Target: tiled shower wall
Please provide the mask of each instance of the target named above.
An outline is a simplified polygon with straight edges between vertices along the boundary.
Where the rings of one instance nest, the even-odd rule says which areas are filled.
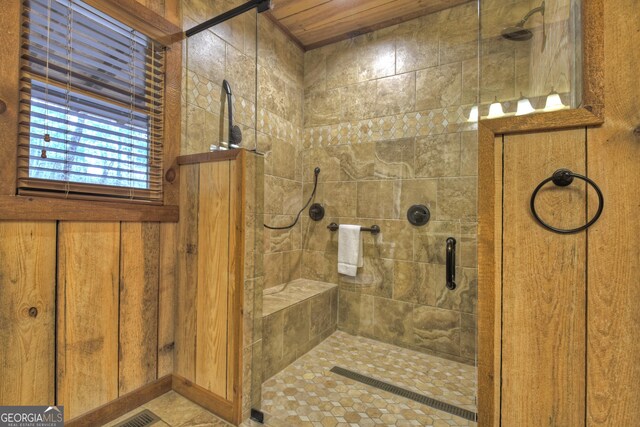
[[[210,145],[228,141],[226,98],[221,84],[225,78],[229,81],[235,98],[234,105],[234,122],[241,127],[243,139],[241,144],[248,148],[255,148],[256,43],[255,14],[247,13],[209,29],[186,40],[184,44],[183,77],[183,114],[181,155],[208,152]],[[205,21],[237,5],[242,2],[227,0],[214,2],[205,0],[182,0],[183,27],[185,30]]]
[[[477,137],[476,126],[467,122],[469,110],[476,103],[478,58],[477,6],[474,2],[305,53],[304,153],[304,194],[311,192],[314,166],[321,167],[320,182],[315,200],[325,205],[327,217],[317,224],[304,216],[302,277],[339,284],[339,329],[379,340],[468,362],[475,358],[475,325],[477,274],[476,239]],[[380,226],[382,231],[377,237],[365,232],[364,266],[355,278],[339,275],[337,271],[337,234],[326,229],[330,222]],[[457,290],[449,291],[445,286],[445,241],[450,235],[458,240]],[[431,221],[424,227],[414,227],[406,220],[406,211],[412,204],[424,204],[431,210]]]
[[[295,216],[302,206],[302,158],[304,75],[304,52],[267,18],[261,15],[259,19],[258,82],[259,93],[258,102],[258,150],[265,155],[265,169],[264,220],[266,224],[277,227],[292,224]],[[265,288],[269,288],[301,277],[301,228],[299,224],[290,230],[278,231],[264,230],[264,270]]]

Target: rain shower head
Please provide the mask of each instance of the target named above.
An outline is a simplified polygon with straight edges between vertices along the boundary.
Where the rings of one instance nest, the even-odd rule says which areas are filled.
[[[508,27],[503,29],[501,33],[502,37],[508,40],[515,41],[525,41],[529,40],[533,37],[533,33],[529,30],[522,27],[524,26],[516,26],[512,27]]]
[[[529,40],[533,37],[533,33],[531,30],[524,28],[524,26],[531,16],[537,13],[541,13],[544,18],[545,11],[545,1],[538,7],[533,9],[526,14],[521,21],[514,26],[506,27],[501,32],[502,37],[508,40],[515,41],[525,41]]]

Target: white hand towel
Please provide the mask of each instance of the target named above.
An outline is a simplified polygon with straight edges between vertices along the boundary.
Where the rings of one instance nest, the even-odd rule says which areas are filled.
[[[357,268],[363,266],[363,242],[361,236],[361,227],[358,225],[339,225],[338,258],[338,273],[354,277],[357,275]]]

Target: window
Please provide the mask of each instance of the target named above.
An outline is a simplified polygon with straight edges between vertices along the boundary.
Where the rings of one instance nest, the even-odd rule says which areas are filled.
[[[22,195],[43,195],[59,197],[94,199],[103,198],[162,203],[162,159],[164,79],[164,48],[155,41],[78,0],[24,0],[23,7],[19,140],[18,153],[18,193]]]

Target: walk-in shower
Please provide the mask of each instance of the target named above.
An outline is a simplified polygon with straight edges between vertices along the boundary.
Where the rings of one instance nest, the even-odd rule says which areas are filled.
[[[477,229],[477,125],[466,120],[478,99],[479,3],[469,2],[378,31],[305,51],[263,13],[268,2],[254,1],[211,19],[194,6],[185,13],[194,23],[206,21],[187,30],[187,113],[185,131],[208,140],[215,134],[235,145],[241,133],[243,149],[252,150],[260,161],[255,177],[255,200],[251,203],[247,234],[254,258],[245,262],[245,298],[253,307],[245,311],[244,356],[245,360],[244,405],[258,421],[263,413],[285,425],[313,422],[326,424],[415,423],[428,425],[440,420],[456,425],[473,425],[475,418],[476,371]],[[338,273],[340,225],[359,225],[363,261],[352,276]],[[192,152],[207,151],[209,144],[187,143]],[[223,125],[223,101],[230,119]],[[197,133],[201,123],[208,131]],[[315,205],[309,216],[303,210]],[[217,102],[220,92],[227,97]]]

